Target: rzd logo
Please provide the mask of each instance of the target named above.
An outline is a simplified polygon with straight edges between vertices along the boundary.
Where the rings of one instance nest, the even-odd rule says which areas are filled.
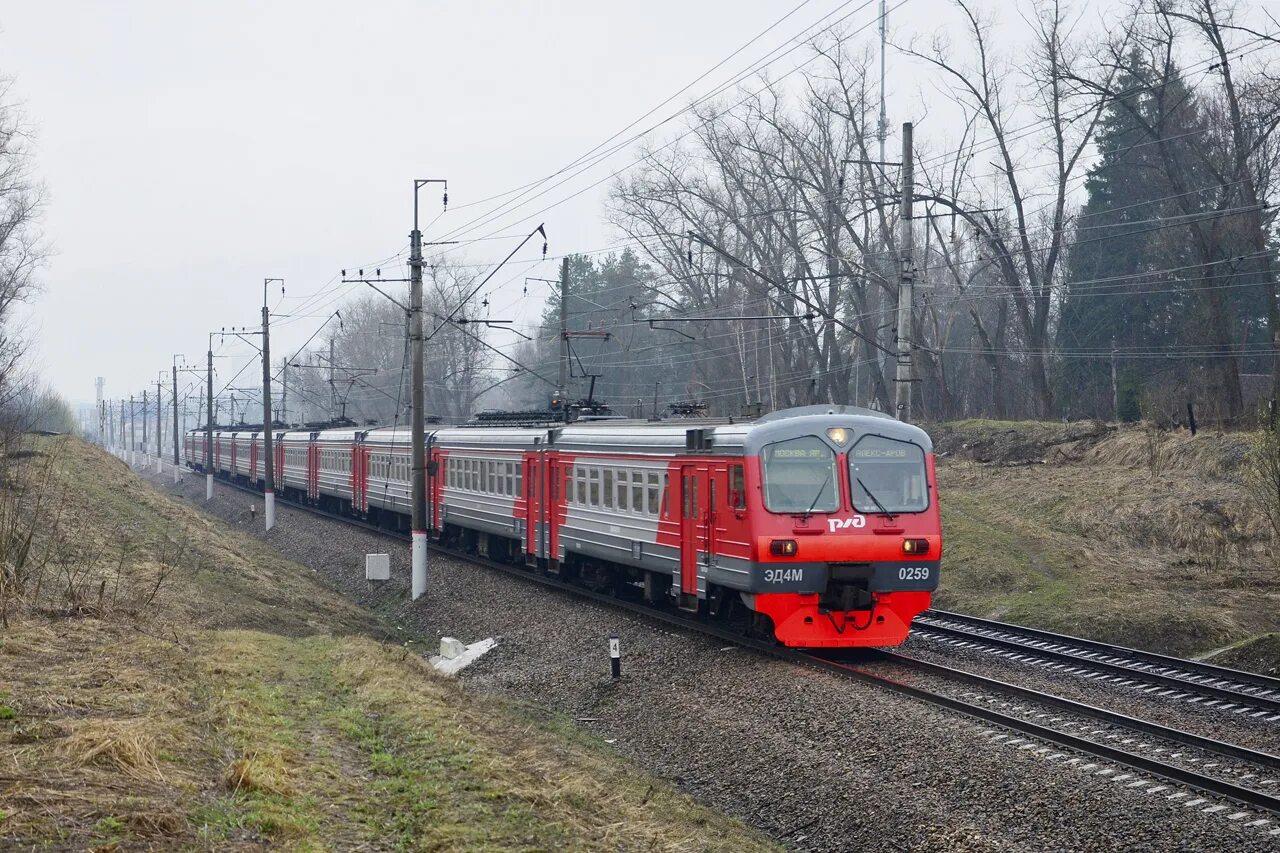
[[[858,514],[851,517],[843,519],[834,518],[828,519],[829,528],[829,532],[835,532],[844,529],[859,529],[865,527],[866,523],[866,517]]]

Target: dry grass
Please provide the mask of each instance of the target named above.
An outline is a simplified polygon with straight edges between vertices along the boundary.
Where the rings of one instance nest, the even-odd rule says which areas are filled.
[[[288,797],[294,795],[295,789],[290,780],[287,768],[277,755],[271,754],[265,755],[256,751],[233,760],[228,766],[223,777],[223,786],[233,794],[246,793],[260,793]]]
[[[1197,653],[1280,628],[1280,584],[1275,547],[1265,518],[1251,502],[1238,468],[1246,444],[1238,437],[1149,432],[1141,427],[1126,427],[1074,443],[1037,443],[1035,453],[1045,464],[981,464],[962,457],[945,458],[938,467],[947,546],[939,605],[1180,654]],[[958,447],[965,433],[953,429],[948,440]],[[1040,437],[1055,435],[1045,424]]]
[[[162,783],[166,781],[158,762],[159,745],[155,732],[156,720],[144,718],[130,720],[112,719],[92,719],[73,724],[69,732],[58,740],[54,752],[65,766],[80,767],[94,766],[117,772],[127,777]]]
[[[473,697],[400,646],[381,645],[379,623],[316,582],[309,571],[147,487],[114,460],[73,441],[57,462],[75,536],[91,541],[87,560],[25,596],[0,644],[0,848],[108,849],[189,848],[222,849],[295,848],[764,850],[773,847],[740,824],[708,811],[571,729],[496,700]]]

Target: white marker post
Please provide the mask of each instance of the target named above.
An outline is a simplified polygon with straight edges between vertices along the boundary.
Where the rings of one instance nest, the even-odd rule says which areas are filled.
[[[611,675],[612,679],[616,680],[620,679],[621,674],[620,659],[620,639],[617,633],[612,633],[609,637],[609,651],[611,662]]]
[[[212,473],[208,473],[206,477],[206,501],[212,500],[214,488],[214,478]]]
[[[265,528],[267,531],[271,530],[275,522],[275,495],[273,491],[266,491],[264,496],[265,498]]]

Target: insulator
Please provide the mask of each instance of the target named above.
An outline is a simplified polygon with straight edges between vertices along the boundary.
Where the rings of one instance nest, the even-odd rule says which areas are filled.
[[[548,242],[544,241],[542,249],[542,256],[545,261],[548,249]]]
[[[443,194],[443,201],[442,199],[443,206],[447,208],[449,198],[447,190]]]

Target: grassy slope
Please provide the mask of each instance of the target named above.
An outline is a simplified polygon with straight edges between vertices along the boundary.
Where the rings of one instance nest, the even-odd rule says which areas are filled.
[[[1063,425],[970,422],[939,426],[940,446],[952,454],[939,463],[946,553],[939,606],[1175,653],[1199,653],[1280,628],[1280,573],[1262,519],[1253,512],[1238,476],[1238,441],[1209,434],[1152,436],[1137,427],[1096,435],[1090,426],[1064,430]],[[1016,464],[1047,459],[1046,464]]]
[[[147,487],[115,460],[73,440],[58,449],[53,481],[66,509],[61,517],[91,546],[62,569],[48,569],[0,640],[0,847],[191,846],[227,849],[282,844],[301,848],[558,849],[773,849],[745,827],[705,808],[640,772],[568,724],[507,703],[469,695],[400,646],[380,642],[375,620],[314,581],[309,571]]]

